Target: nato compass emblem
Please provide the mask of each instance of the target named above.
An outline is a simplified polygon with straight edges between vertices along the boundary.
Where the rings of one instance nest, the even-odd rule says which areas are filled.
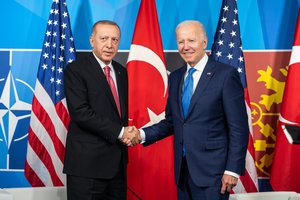
[[[33,95],[33,89],[24,81],[19,78],[15,79],[12,73],[11,66],[12,58],[11,60],[12,52],[10,51],[1,51],[0,54],[0,119],[0,171],[23,171],[25,163],[27,146],[27,141],[28,131],[31,109],[31,104],[26,102],[22,100],[22,96],[27,95]],[[29,94],[25,91],[31,91],[31,93]]]

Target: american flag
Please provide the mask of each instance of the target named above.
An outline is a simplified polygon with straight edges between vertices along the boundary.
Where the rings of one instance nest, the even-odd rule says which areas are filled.
[[[36,83],[32,106],[30,125],[28,133],[28,140],[27,155],[25,167],[25,175],[27,179],[32,186],[60,186],[65,185],[65,176],[62,172],[63,168],[66,134],[69,121],[69,115],[67,109],[64,88],[63,72],[67,64],[71,62],[75,59],[75,49],[70,25],[68,12],[66,4],[66,0],[53,0],[46,31],[38,70]]]
[[[234,187],[233,192],[235,193],[258,192],[258,187],[257,174],[255,164],[255,159],[253,141],[253,137],[251,115],[250,101],[248,93],[247,86],[245,67],[244,58],[242,50],[242,45],[240,35],[240,31],[238,17],[238,12],[237,7],[236,0],[223,0],[218,24],[214,39],[214,43],[212,47],[211,53],[211,57],[216,60],[223,63],[233,66],[239,72],[241,81],[243,85],[244,89],[244,93],[246,106],[248,115],[249,131],[249,140],[247,152],[246,157],[246,167],[245,176],[242,176],[236,187]]]

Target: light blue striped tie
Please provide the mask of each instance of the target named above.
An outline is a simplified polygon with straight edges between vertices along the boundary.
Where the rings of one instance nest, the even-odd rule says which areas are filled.
[[[184,116],[185,119],[187,116],[189,107],[191,98],[193,94],[193,86],[194,82],[192,74],[197,70],[193,67],[189,69],[188,74],[188,75],[185,80],[184,85],[183,93],[182,98],[182,104]],[[185,155],[185,147],[183,146],[182,152],[183,158]]]

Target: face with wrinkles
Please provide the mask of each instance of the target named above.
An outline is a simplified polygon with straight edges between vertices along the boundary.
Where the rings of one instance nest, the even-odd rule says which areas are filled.
[[[184,60],[192,66],[192,67],[196,65],[204,55],[207,44],[207,40],[205,32],[203,26],[198,23],[194,22],[191,22],[187,23],[183,23],[178,26],[176,30],[176,32],[177,44],[179,53]]]
[[[90,38],[90,43],[92,47],[93,51],[98,58],[106,64],[109,64],[115,56],[118,50],[120,42],[120,31],[117,26],[112,25],[108,24],[97,24],[94,29],[92,34]]]

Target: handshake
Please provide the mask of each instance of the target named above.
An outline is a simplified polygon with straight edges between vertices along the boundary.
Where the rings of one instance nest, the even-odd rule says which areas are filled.
[[[124,132],[122,137],[121,140],[122,143],[127,146],[133,146],[137,144],[141,143],[142,139],[140,135],[140,131],[134,126],[128,126],[124,128]]]

